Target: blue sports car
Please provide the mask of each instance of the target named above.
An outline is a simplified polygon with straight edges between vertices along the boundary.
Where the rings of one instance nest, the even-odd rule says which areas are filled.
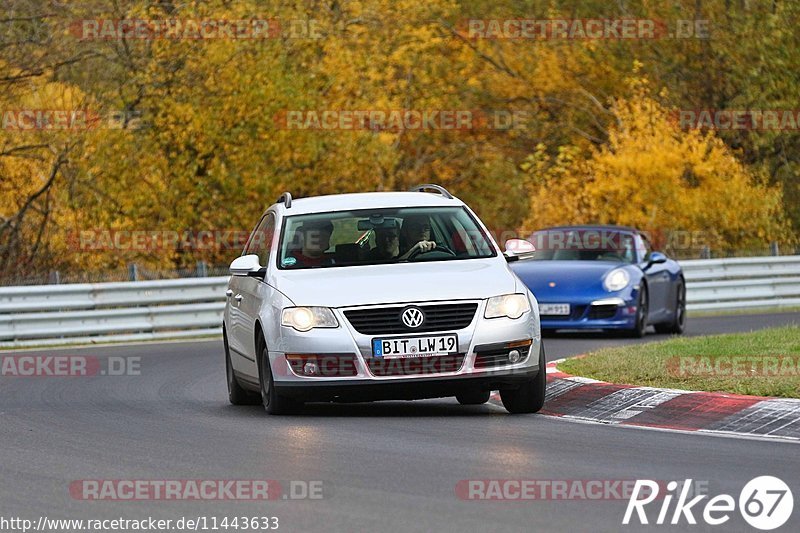
[[[550,228],[535,232],[529,239],[536,248],[530,259],[513,262],[510,266],[538,299],[543,330],[569,329],[596,329],[623,330],[637,337],[643,337],[648,326],[653,325],[658,333],[683,333],[686,321],[686,296],[685,281],[680,265],[662,253],[653,250],[645,235],[633,228],[616,226],[570,226]]]

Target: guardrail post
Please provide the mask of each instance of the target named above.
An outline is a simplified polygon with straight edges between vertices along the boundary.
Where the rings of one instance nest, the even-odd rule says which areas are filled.
[[[129,276],[129,280],[132,281],[138,281],[138,267],[136,263],[130,263],[128,267]]]
[[[708,246],[703,246],[700,253],[700,258],[703,259],[709,259],[711,258],[711,254],[710,247]]]
[[[773,242],[771,243],[770,244],[770,252],[772,256],[778,256],[780,255],[779,251],[779,247],[777,242]]]
[[[207,277],[208,273],[207,270],[207,265],[205,261],[198,261],[196,270],[197,272],[197,277]]]
[[[60,284],[60,272],[58,271],[53,271],[51,272],[50,273],[49,280],[49,284]]]

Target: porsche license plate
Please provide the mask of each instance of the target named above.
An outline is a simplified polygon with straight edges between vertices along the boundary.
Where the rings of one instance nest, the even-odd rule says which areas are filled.
[[[550,315],[565,316],[570,314],[571,310],[570,304],[552,303],[544,303],[539,305],[539,311],[541,315]]]

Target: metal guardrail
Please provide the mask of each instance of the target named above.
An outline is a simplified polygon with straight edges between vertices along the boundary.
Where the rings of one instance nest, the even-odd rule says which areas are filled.
[[[0,287],[0,347],[13,347],[118,341],[131,341],[219,334],[228,277],[212,277],[136,282],[9,287]],[[800,306],[800,256],[696,260],[681,261],[687,283],[687,306],[690,311],[742,310],[769,307]]]
[[[0,347],[143,340],[219,334],[224,306],[224,292],[229,277],[214,277],[136,282],[11,287],[0,288]]]
[[[800,306],[800,255],[789,256],[681,261],[687,284],[687,308],[691,311],[741,310],[772,307]]]

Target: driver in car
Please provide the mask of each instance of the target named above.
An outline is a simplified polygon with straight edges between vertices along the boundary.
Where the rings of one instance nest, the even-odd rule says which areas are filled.
[[[436,243],[430,239],[431,233],[431,224],[429,218],[424,215],[411,215],[404,219],[399,235],[399,251],[403,254],[398,258],[405,259],[413,254],[424,253],[432,250],[436,247]]]
[[[436,243],[428,240],[430,236],[430,222],[426,216],[412,216],[407,217],[403,225],[403,230],[398,231],[397,227],[375,227],[375,238],[376,246],[370,252],[370,258],[374,260],[389,260],[396,259],[403,260],[407,259],[413,254],[426,252],[436,248]],[[401,244],[403,240],[416,243],[401,254]]]
[[[292,255],[297,261],[298,266],[306,267],[321,266],[327,263],[329,259],[325,256],[325,252],[330,246],[330,240],[333,230],[333,224],[329,221],[316,221],[305,223],[297,230],[302,242],[300,250],[294,251]]]

